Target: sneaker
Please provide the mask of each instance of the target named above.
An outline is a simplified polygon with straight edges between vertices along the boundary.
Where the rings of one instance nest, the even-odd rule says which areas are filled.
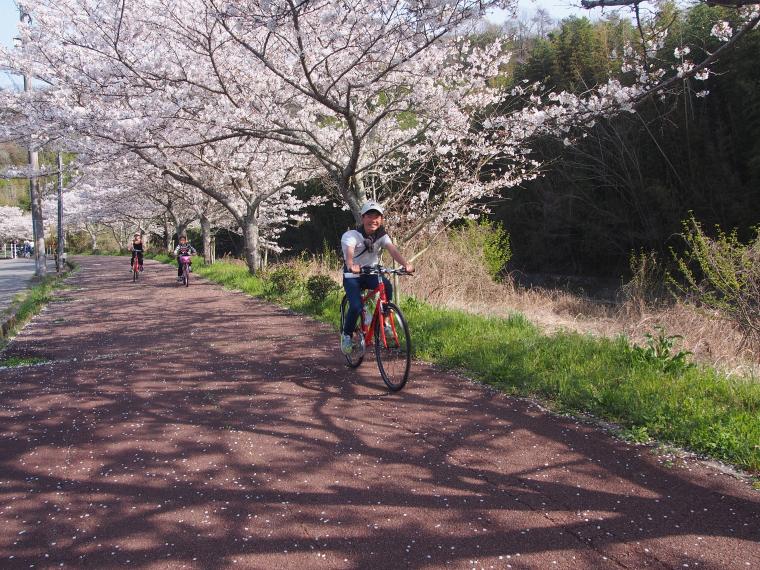
[[[193,269],[191,265],[189,268],[189,273],[192,273],[193,271]]]
[[[344,354],[349,355],[353,350],[353,343],[351,335],[341,334],[341,350]]]
[[[139,269],[140,272],[144,271],[143,270],[143,266],[140,266]]]
[[[183,278],[180,276],[178,276],[176,280],[177,282],[181,282]]]

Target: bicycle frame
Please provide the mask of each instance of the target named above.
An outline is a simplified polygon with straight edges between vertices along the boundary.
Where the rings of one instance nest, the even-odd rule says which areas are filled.
[[[189,273],[189,265],[191,260],[191,256],[187,255],[180,255],[178,258],[178,262],[182,270],[183,278],[189,280],[189,276],[185,274]]]
[[[377,321],[379,321],[379,329],[381,337],[384,343],[386,342],[385,335],[385,321],[382,308],[388,301],[385,286],[382,278],[380,276],[378,286],[362,296],[362,306],[366,306],[367,302],[374,297],[377,299],[371,320],[368,325],[362,317],[361,324],[361,333],[365,340],[365,345],[369,346],[373,339]],[[395,324],[393,318],[390,321],[392,333],[396,336]]]
[[[139,275],[139,256],[135,253],[134,258],[132,263],[133,277],[133,281],[136,281]]]

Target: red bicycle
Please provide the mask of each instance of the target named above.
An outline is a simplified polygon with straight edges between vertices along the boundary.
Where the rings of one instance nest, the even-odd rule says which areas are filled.
[[[136,282],[138,280],[139,276],[140,269],[139,256],[135,254],[132,263],[133,278],[133,282]]]
[[[362,310],[357,319],[352,352],[345,355],[348,365],[355,369],[362,363],[366,348],[374,341],[375,355],[382,379],[391,391],[401,390],[407,382],[411,363],[411,341],[407,323],[399,307],[388,300],[383,280],[379,279],[378,286],[362,296]],[[362,268],[362,275],[410,275],[405,270],[388,268],[379,265]],[[348,305],[348,298],[344,295],[341,304],[341,331],[343,331]]]

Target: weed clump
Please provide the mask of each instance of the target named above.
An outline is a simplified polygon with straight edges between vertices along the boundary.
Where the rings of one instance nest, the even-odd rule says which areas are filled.
[[[512,257],[512,253],[508,234],[500,223],[485,220],[478,222],[470,221],[464,226],[455,231],[452,235],[453,241],[459,243],[461,248],[473,258],[482,260],[482,264],[490,278],[496,282],[501,281],[505,273],[507,264]]]
[[[655,325],[656,334],[645,333],[646,346],[632,345],[630,349],[631,355],[638,361],[654,364],[664,372],[669,373],[682,372],[694,366],[687,359],[693,354],[689,351],[680,350],[675,352],[675,344],[682,339],[682,335],[666,335],[664,327]]]
[[[277,295],[285,295],[291,292],[302,284],[300,275],[294,268],[287,266],[277,266],[266,278],[271,292]]]
[[[315,302],[319,303],[325,300],[330,293],[337,290],[338,286],[333,279],[326,275],[312,275],[306,282],[306,289],[311,299]]]

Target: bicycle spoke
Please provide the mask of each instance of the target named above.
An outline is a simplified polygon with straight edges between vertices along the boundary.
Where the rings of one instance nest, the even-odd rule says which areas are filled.
[[[389,302],[387,315],[384,319],[388,325],[382,326],[378,323],[375,330],[375,350],[379,369],[382,377],[387,386],[393,391],[400,390],[405,384],[408,378],[411,359],[411,342],[407,324],[400,310],[393,304]]]

